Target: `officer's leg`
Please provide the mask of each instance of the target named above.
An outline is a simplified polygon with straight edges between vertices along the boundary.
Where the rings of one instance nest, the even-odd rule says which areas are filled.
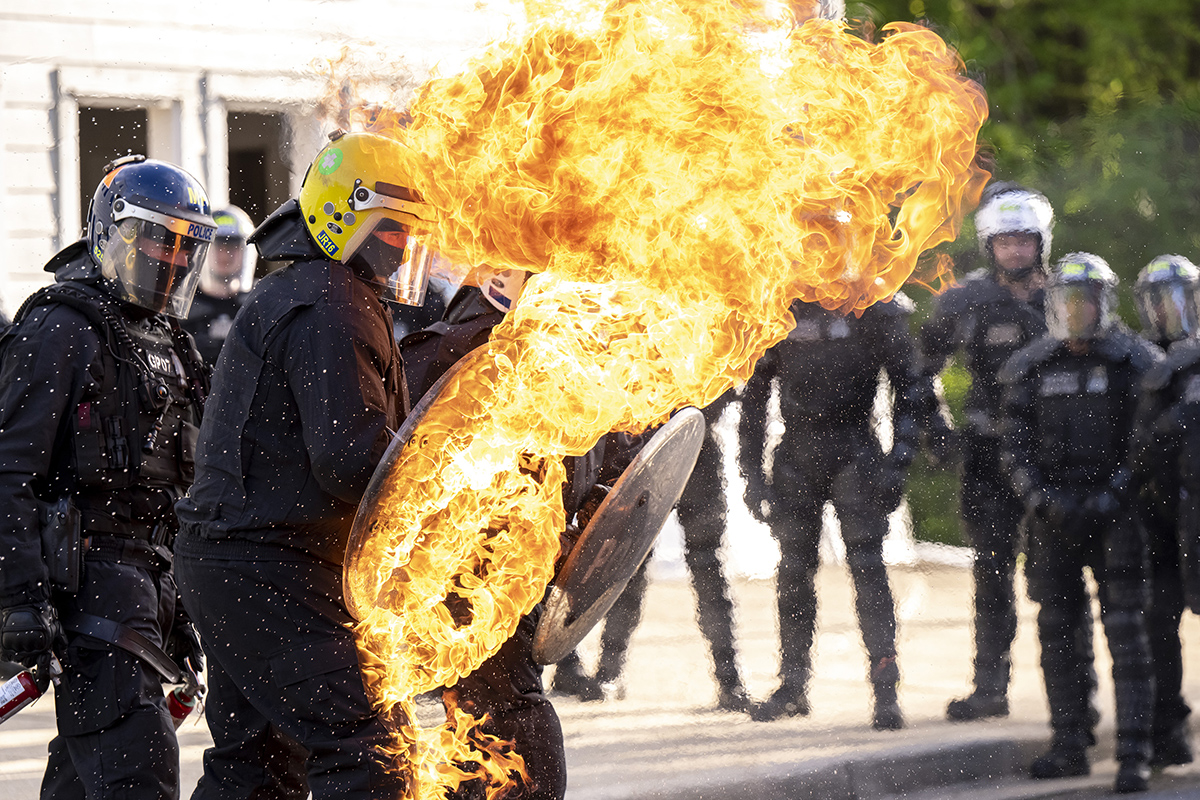
[[[1158,766],[1191,763],[1192,755],[1186,721],[1191,711],[1181,693],[1183,667],[1179,629],[1184,603],[1183,585],[1175,530],[1169,525],[1163,525],[1160,519],[1148,516],[1152,581],[1152,592],[1146,622],[1155,682],[1155,701],[1153,731],[1154,751],[1151,764]]]
[[[883,540],[887,531],[887,520],[883,510],[873,502],[863,475],[856,465],[850,465],[839,474],[833,485],[833,501],[839,517],[848,565],[854,585],[856,610],[862,637],[869,661],[869,678],[875,695],[874,728],[882,730],[898,730],[904,726],[897,699],[899,676],[895,641],[896,627],[893,596],[882,554]]]
[[[692,474],[679,502],[677,510],[684,537],[684,555],[696,598],[698,625],[709,646],[719,690],[718,700],[720,706],[729,710],[740,710],[746,707],[746,696],[736,660],[736,646],[733,628],[733,608],[719,553],[727,521],[725,491],[720,475],[721,451],[710,435],[705,441]]]
[[[1127,513],[1105,529],[1101,553],[1102,563],[1093,566],[1099,584],[1103,623],[1113,664],[1113,676],[1116,699],[1117,737],[1116,757],[1121,766],[1118,776],[1118,790],[1126,782],[1132,788],[1143,788],[1148,779],[1154,704],[1154,686],[1149,644],[1145,626],[1145,610],[1149,600],[1147,576],[1147,553],[1143,532]]]
[[[61,736],[56,736],[49,742],[47,766],[42,781],[40,796],[44,800],[85,800],[86,793],[67,748],[66,743]]]
[[[1010,652],[1017,624],[1014,578],[1021,507],[996,470],[991,447],[973,444],[964,469],[962,488],[962,511],[965,533],[974,550],[973,575],[975,588],[974,603],[974,691],[968,697],[953,701],[947,707],[947,717],[953,720],[967,720],[1008,714],[1007,691],[1011,669]]]
[[[542,668],[532,661],[533,636],[542,610],[540,605],[532,613],[522,618],[514,635],[504,643],[499,651],[452,688],[443,690],[448,700],[477,718],[489,713],[491,720],[481,728],[485,733],[514,743],[513,750],[524,759],[529,780],[521,789],[520,797],[532,800],[558,800],[566,794],[566,762],[562,731],[557,715],[543,691],[541,678]],[[483,798],[483,787],[479,780],[467,782],[449,796],[458,800]]]
[[[43,800],[86,796],[90,800],[123,800],[127,798],[176,798],[180,797],[178,775],[179,751],[173,728],[165,708],[150,705],[135,708],[106,729],[89,734],[57,737],[50,764],[42,788]],[[75,781],[69,780],[67,769],[73,769],[79,778]],[[50,768],[63,766],[56,776],[51,777]],[[64,762],[68,758],[72,767],[66,768]],[[60,789],[67,789],[65,794],[58,794]]]
[[[1090,771],[1085,750],[1091,744],[1090,689],[1087,664],[1082,663],[1082,654],[1088,650],[1084,640],[1089,637],[1090,616],[1087,609],[1090,602],[1083,576],[1084,557],[1078,547],[1061,541],[1060,532],[1051,530],[1040,520],[1032,524],[1027,570],[1030,598],[1041,605],[1037,619],[1043,678],[1050,710],[1052,737],[1051,750],[1033,762],[1030,775],[1035,778],[1051,778],[1086,774]]]
[[[777,498],[771,510],[772,532],[780,547],[780,559],[776,576],[777,609],[780,639],[780,684],[770,699],[751,710],[751,717],[759,721],[808,713],[807,687],[811,669],[811,653],[814,636],[817,605],[815,579],[819,564],[819,545],[824,497],[796,464],[776,461],[774,483]]]
[[[391,738],[367,698],[353,637],[348,627],[352,621],[342,602],[341,570],[313,559],[299,560],[291,561],[239,561],[177,557],[176,572],[183,600],[211,655],[257,713],[249,722],[251,727],[264,717],[308,752],[307,777],[314,800],[347,800],[399,795],[405,791],[407,768],[381,752]],[[216,783],[238,767],[229,761],[254,756],[222,750],[220,741],[206,756],[206,777]],[[237,797],[236,786],[225,795],[223,786],[208,797]]]
[[[54,690],[58,733],[42,790],[43,798],[76,796],[79,785],[90,800],[106,800],[125,797],[178,798],[178,746],[158,673],[131,653],[88,636],[68,632],[67,646],[62,655],[63,672]],[[83,587],[77,595],[55,597],[59,611],[67,620],[72,613],[81,612],[105,618],[134,629],[156,644],[162,644],[164,631],[174,614],[174,585],[144,560],[137,565],[113,559],[135,545],[96,539],[85,562]]]
[[[648,583],[647,568],[649,561],[648,557],[636,571],[623,591],[605,617],[600,642],[600,656],[596,679],[601,685],[619,682],[624,666],[629,642],[640,620],[644,598]],[[623,687],[617,686],[618,697],[624,694]]]
[[[262,800],[300,800],[308,795],[305,763],[307,754],[301,746],[280,731],[258,712],[237,687],[217,659],[210,653],[208,657],[207,675],[209,690],[204,715],[215,745],[204,756],[205,769],[193,795],[193,799],[252,797]]]

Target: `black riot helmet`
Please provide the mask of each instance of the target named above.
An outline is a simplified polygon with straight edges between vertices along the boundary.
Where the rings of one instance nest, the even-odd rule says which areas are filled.
[[[1103,258],[1090,253],[1076,252],[1064,256],[1055,266],[1046,288],[1046,314],[1048,330],[1051,336],[1064,341],[1080,341],[1093,339],[1104,333],[1114,322],[1115,292],[1118,278]]]
[[[1196,334],[1198,329],[1197,289],[1200,284],[1200,270],[1187,258],[1177,255],[1163,255],[1155,258],[1139,273],[1134,289],[1135,299],[1145,335],[1156,342],[1165,343],[1180,340]]]
[[[134,155],[110,162],[89,206],[86,235],[89,254],[118,297],[130,303],[179,318],[187,317],[208,248],[217,229],[202,185],[186,171],[169,163]]]

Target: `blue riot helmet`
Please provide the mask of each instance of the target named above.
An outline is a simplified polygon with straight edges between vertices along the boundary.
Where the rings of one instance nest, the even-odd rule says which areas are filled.
[[[89,206],[86,235],[89,254],[120,299],[147,309],[183,319],[187,316],[209,246],[217,230],[204,188],[192,175],[174,165],[135,154],[110,162]]]
[[[1198,329],[1197,289],[1200,284],[1200,270],[1187,258],[1177,255],[1163,255],[1155,258],[1139,273],[1134,289],[1135,299],[1145,334],[1156,342],[1162,343],[1176,341],[1196,334]]]
[[[256,248],[249,246],[247,240],[255,228],[250,216],[239,207],[231,205],[213,212],[213,217],[216,223],[216,231],[201,273],[200,290],[211,297],[220,298],[230,298],[249,291],[253,284],[257,253]]]
[[[1046,287],[1046,314],[1048,330],[1051,336],[1064,341],[1082,341],[1096,338],[1111,326],[1115,318],[1115,294],[1118,278],[1103,258],[1090,253],[1076,252],[1065,256],[1057,262]]]

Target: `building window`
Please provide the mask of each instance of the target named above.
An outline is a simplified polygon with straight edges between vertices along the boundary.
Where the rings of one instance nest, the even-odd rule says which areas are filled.
[[[145,108],[113,108],[82,106],[78,108],[79,152],[79,189],[81,218],[80,229],[84,228],[91,199],[103,175],[103,167],[114,159],[133,153],[147,154],[148,114]]]

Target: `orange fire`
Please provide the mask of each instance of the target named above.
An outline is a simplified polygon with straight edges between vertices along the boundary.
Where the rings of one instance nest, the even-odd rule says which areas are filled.
[[[974,164],[975,139],[987,112],[982,90],[962,75],[959,57],[931,31],[910,24],[891,25],[881,43],[865,42],[831,20],[803,19],[817,4],[796,0],[790,14],[775,14],[752,0],[633,0],[573,8],[529,1],[527,33],[493,45],[459,74],[429,81],[418,90],[402,127],[398,110],[373,116],[375,128],[406,142],[415,156],[408,173],[440,218],[431,236],[437,249],[455,261],[537,272],[483,354],[455,378],[391,465],[377,502],[359,514],[370,523],[347,564],[347,589],[373,699],[399,731],[397,750],[414,760],[413,796],[433,798],[468,776],[451,763],[484,763],[491,796],[501,796],[521,759],[494,742],[482,756],[475,724],[455,708],[446,724],[428,732],[416,724],[412,697],[464,677],[498,649],[544,594],[565,522],[560,495],[563,456],[584,454],[609,430],[638,431],[685,405],[703,406],[751,373],[754,363],[793,323],[787,307],[797,298],[850,312],[892,295],[912,273],[921,252],[956,235],[963,212],[976,203],[987,175]]]

